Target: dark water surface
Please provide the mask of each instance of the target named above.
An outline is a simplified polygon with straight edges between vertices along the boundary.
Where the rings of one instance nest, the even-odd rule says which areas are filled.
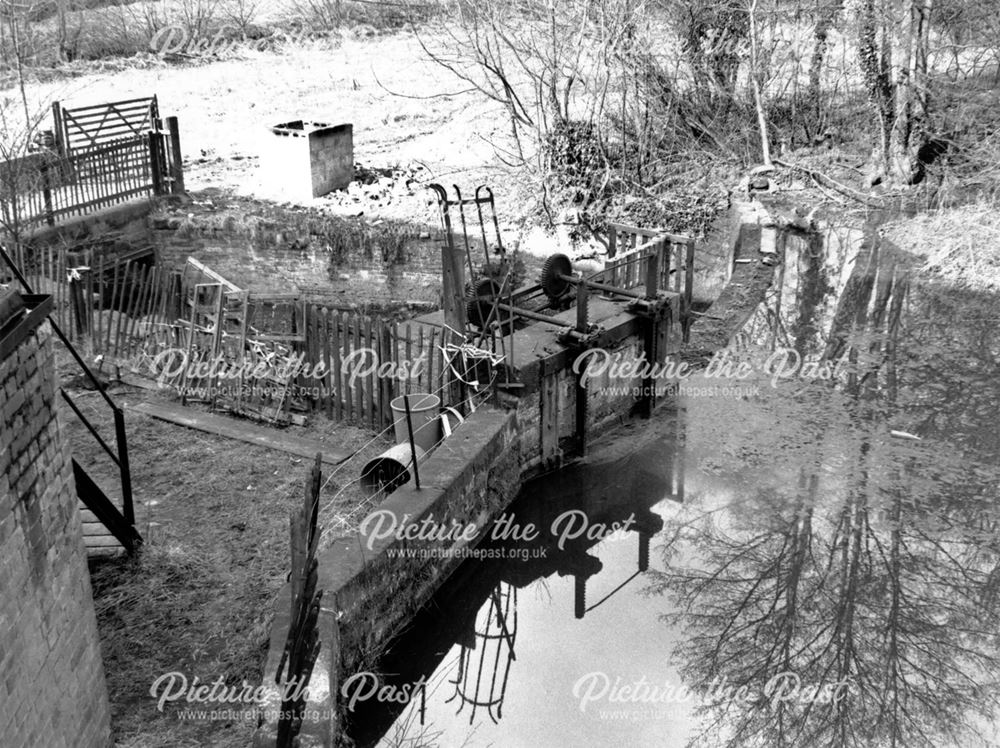
[[[779,281],[732,347],[751,370],[745,379],[704,376],[683,382],[675,402],[595,448],[585,462],[527,485],[510,512],[515,525],[540,530],[535,540],[489,540],[483,549],[530,557],[468,560],[377,666],[381,685],[425,684],[408,705],[361,699],[346,716],[358,745],[525,746],[947,746],[1000,745],[993,723],[1000,670],[1000,339],[998,299],[934,284],[884,246],[865,246],[858,231],[831,231],[818,239],[789,238]],[[559,544],[558,534],[585,515],[591,532]],[[821,359],[826,364],[795,368],[795,357]],[[617,522],[628,528],[599,538]]]

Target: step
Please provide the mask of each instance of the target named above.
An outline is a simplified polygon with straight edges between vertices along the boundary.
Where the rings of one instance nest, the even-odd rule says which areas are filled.
[[[78,503],[82,521],[84,541],[87,551],[88,558],[102,558],[119,556],[125,553],[124,547],[82,502]]]

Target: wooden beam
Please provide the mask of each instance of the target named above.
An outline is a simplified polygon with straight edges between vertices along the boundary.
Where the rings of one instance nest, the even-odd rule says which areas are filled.
[[[238,293],[242,293],[244,290],[233,283],[199,261],[190,256],[186,259],[186,264],[211,279],[226,286],[229,292]]]
[[[308,458],[314,458],[317,453],[322,453],[324,463],[334,465],[344,462],[350,454],[329,444],[306,438],[283,433],[242,420],[238,420],[202,412],[176,404],[144,402],[126,406],[129,410],[192,429]]]

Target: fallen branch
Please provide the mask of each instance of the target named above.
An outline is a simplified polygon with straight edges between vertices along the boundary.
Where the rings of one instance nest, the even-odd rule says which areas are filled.
[[[776,159],[774,159],[773,164],[809,175],[820,187],[824,186],[838,193],[870,207],[885,207],[887,200],[891,198],[901,197],[905,193],[899,192],[882,195],[877,197],[860,192],[840,183],[820,172],[810,168]]]

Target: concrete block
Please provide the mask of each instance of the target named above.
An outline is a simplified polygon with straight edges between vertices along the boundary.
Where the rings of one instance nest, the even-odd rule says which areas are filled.
[[[265,178],[288,195],[298,198],[318,197],[338,189],[346,189],[354,177],[353,128],[351,124],[334,125],[297,120],[272,127],[261,160]]]

